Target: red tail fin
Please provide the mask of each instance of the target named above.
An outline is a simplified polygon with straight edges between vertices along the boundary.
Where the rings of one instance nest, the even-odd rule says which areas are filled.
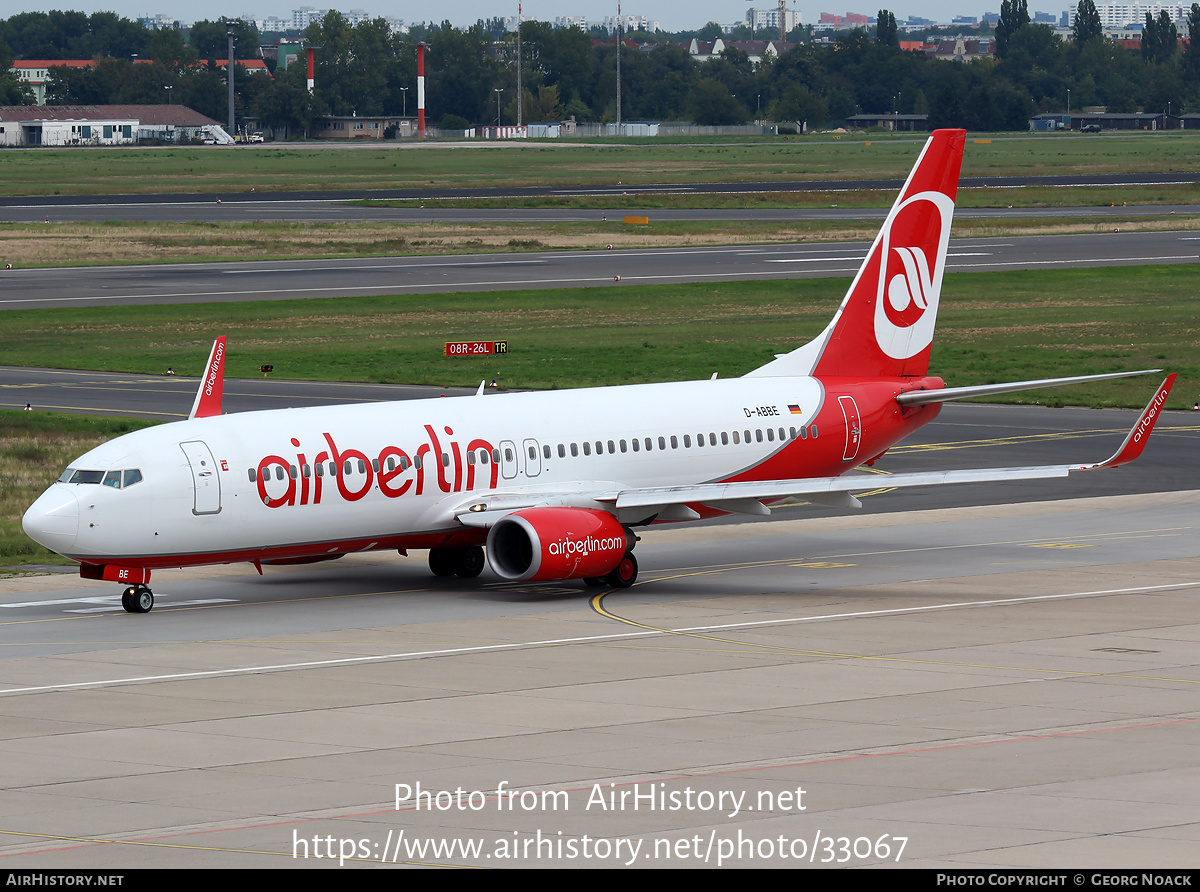
[[[927,372],[965,139],[965,130],[937,130],[931,135],[825,336],[826,340],[813,370],[814,375],[870,377],[926,376]]]
[[[189,419],[221,415],[222,410],[223,380],[226,345],[225,336],[219,336],[215,341],[200,384]]]

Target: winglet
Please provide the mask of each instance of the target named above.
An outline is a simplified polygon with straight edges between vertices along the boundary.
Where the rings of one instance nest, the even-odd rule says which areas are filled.
[[[1174,372],[1164,380],[1141,414],[1118,450],[1104,462],[1083,468],[1087,470],[1116,467],[1125,463],[1131,462],[1140,456],[1161,413],[1161,410],[1177,376]]]
[[[223,384],[226,349],[226,336],[220,336],[215,340],[189,418],[190,419],[221,415],[222,409]]]

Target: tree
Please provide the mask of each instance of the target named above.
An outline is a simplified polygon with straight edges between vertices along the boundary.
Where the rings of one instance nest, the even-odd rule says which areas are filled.
[[[689,117],[695,123],[701,125],[729,125],[745,123],[750,117],[745,108],[722,82],[710,78],[704,78],[695,84],[689,94],[688,101]]]
[[[1177,29],[1166,10],[1162,10],[1156,19],[1151,13],[1147,12],[1141,40],[1141,50],[1143,58],[1149,62],[1168,62],[1176,51],[1178,40]]]
[[[1079,0],[1077,8],[1073,36],[1075,44],[1080,46],[1089,41],[1103,37],[1103,30],[1099,15],[1093,0]]]
[[[1200,74],[1200,4],[1193,3],[1187,15],[1189,34],[1189,39],[1184,59],[1184,66],[1194,77]]]
[[[899,35],[897,23],[894,14],[884,8],[878,11],[877,22],[877,40],[880,45],[886,47],[899,48]]]
[[[1031,22],[1028,10],[1027,0],[1003,0],[1001,7],[1001,13],[995,29],[996,48],[998,56],[1003,57],[1007,52],[1009,41],[1014,33]]]

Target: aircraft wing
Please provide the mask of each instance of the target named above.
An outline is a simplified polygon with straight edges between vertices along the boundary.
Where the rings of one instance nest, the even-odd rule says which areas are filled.
[[[660,520],[686,520],[700,517],[689,505],[700,504],[731,513],[769,515],[771,510],[761,503],[795,497],[834,507],[862,507],[852,493],[882,488],[888,489],[961,483],[997,482],[1065,477],[1074,472],[1113,468],[1139,458],[1177,376],[1173,373],[1163,381],[1116,452],[1103,462],[1039,466],[916,472],[887,475],[863,473],[839,476],[657,487],[598,489],[568,493],[518,493],[483,496],[453,512],[459,521],[469,526],[490,527],[496,520],[523,508],[553,506],[586,507],[615,511],[624,522],[631,522],[636,518],[656,516]]]

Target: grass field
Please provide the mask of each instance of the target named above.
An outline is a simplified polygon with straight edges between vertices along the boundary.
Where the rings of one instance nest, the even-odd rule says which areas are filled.
[[[184,312],[174,306],[7,312],[0,334],[0,353],[8,364],[156,373],[171,365],[181,374],[199,374],[215,333],[229,335],[228,375],[254,377],[260,364],[272,364],[279,377],[318,380],[354,380],[472,386],[495,377],[507,388],[558,388],[740,375],[815,336],[831,317],[846,287],[846,279],[602,288],[189,305]],[[932,368],[953,385],[1163,367],[1182,374],[1170,407],[1190,407],[1200,372],[1195,346],[1200,325],[1200,293],[1195,265],[947,275]],[[1010,401],[1133,406],[1144,404],[1147,384],[1136,381],[1103,383],[1086,388],[1011,395]],[[444,340],[508,339],[511,353],[492,359],[443,358]]]
[[[258,190],[365,189],[482,186],[692,183],[734,180],[757,181],[902,177],[908,172],[922,144],[920,136],[813,135],[801,137],[735,138],[683,142],[614,140],[563,142],[484,143],[476,141],[431,144],[393,143],[381,147],[343,146],[292,147],[260,146],[102,149],[11,149],[0,152],[0,175],[8,194],[90,194],[160,192],[232,192]],[[990,135],[984,144],[968,139],[963,176],[1057,173],[1163,172],[1200,170],[1200,131],[1090,136],[1055,134]]]
[[[598,219],[587,223],[359,223],[176,223],[108,221],[100,223],[0,224],[0,264],[11,261],[21,268],[191,262],[435,255],[487,252],[519,252],[557,250],[601,250],[611,245],[617,248],[673,247],[862,240],[871,240],[879,229],[878,221],[656,221],[646,225],[625,225],[618,215],[605,222]],[[1078,218],[1066,213],[1062,217],[1030,219],[1018,216],[956,221],[952,235],[956,238],[1030,235],[1044,233],[1104,233],[1118,226],[1123,231],[1200,229],[1200,214],[1151,218],[1132,216]]]

